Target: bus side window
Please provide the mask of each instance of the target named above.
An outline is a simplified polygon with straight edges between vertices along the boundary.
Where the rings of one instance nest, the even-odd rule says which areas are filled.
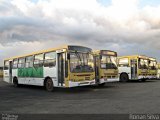
[[[128,67],[129,66],[129,62],[128,58],[122,58],[118,60],[119,67]]]
[[[33,67],[33,56],[28,56],[27,58],[26,56],[26,61],[25,66],[26,68]]]
[[[37,54],[39,55],[35,55],[34,58],[34,67],[42,67],[43,65],[43,54]]]
[[[13,62],[12,68],[15,69],[17,68],[18,60],[19,59],[14,59]]]
[[[48,52],[50,53],[45,53],[44,66],[45,67],[52,67],[56,65],[56,52]]]
[[[9,61],[4,61],[4,70],[8,70],[9,68]]]
[[[25,66],[25,58],[19,58],[18,63],[18,68],[24,68]]]

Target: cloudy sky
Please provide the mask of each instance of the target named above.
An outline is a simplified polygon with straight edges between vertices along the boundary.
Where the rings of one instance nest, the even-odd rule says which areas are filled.
[[[0,0],[0,65],[2,65],[1,61],[5,58],[17,55],[20,55],[43,49],[51,48],[56,46],[60,46],[66,44],[76,44],[81,45],[88,46],[94,49],[108,49],[113,50],[118,52],[118,55],[143,54],[150,56],[155,57],[160,61],[160,0]]]

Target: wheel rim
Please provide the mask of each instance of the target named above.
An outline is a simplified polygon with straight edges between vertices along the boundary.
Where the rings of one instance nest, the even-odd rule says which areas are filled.
[[[128,79],[129,78],[125,75],[122,75],[121,77],[121,81],[127,81]]]
[[[13,82],[14,86],[18,86],[18,82],[16,78]]]
[[[53,86],[53,84],[51,80],[47,80],[46,86],[47,90],[52,90]]]
[[[124,76],[123,78],[126,82],[127,80],[127,76]]]
[[[14,85],[17,85],[17,82],[14,82]]]

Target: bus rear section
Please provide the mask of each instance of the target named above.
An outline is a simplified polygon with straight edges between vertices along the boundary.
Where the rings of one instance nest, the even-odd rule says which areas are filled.
[[[12,65],[12,61],[8,60],[7,60],[5,61],[4,62],[3,75],[3,80],[8,83],[12,83],[12,68],[11,63]]]
[[[155,58],[151,58],[150,56],[149,60],[149,64],[148,77],[150,79],[156,79],[157,77],[157,60]]]
[[[146,81],[144,80],[148,79],[148,57],[140,55],[134,55],[130,56],[123,56],[118,58],[118,66],[119,72],[120,78],[119,76],[120,81],[125,82],[129,80],[139,80]]]
[[[32,53],[33,54],[24,55],[7,59],[4,62],[4,81],[8,82],[9,83],[13,83],[16,87],[20,84],[30,85],[45,86],[48,91],[52,91],[54,87],[73,87],[89,85],[94,85],[95,83],[95,78],[94,65],[92,51],[90,48],[88,48],[80,46],[66,46],[66,47],[55,49],[51,49],[43,51]]]
[[[96,50],[98,51],[94,51],[95,61],[95,69],[96,79],[96,83],[99,85],[103,85],[107,82],[114,82],[119,80],[118,78],[118,74],[117,59],[117,53],[113,51],[107,50]]]

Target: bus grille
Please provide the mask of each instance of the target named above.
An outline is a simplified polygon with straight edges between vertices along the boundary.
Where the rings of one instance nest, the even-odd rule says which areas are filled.
[[[90,77],[85,77],[85,80],[90,80]]]

